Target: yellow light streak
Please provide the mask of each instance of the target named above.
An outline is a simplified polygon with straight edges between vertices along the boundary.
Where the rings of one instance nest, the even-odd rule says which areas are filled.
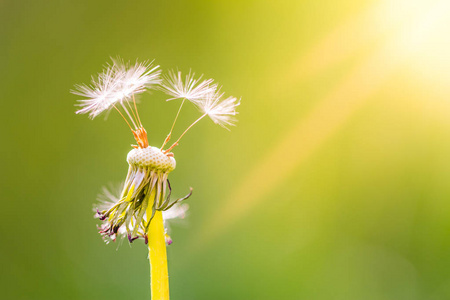
[[[416,20],[412,26],[407,26],[390,39],[375,53],[354,69],[325,97],[323,101],[295,126],[291,128],[276,146],[269,150],[267,154],[262,160],[242,181],[236,190],[232,192],[223,206],[219,207],[206,222],[203,231],[197,235],[201,241],[193,241],[194,245],[204,245],[214,237],[218,235],[235,222],[250,212],[252,208],[268,197],[273,190],[280,185],[319,147],[331,136],[338,131],[341,127],[386,81],[397,68],[410,60],[414,51],[408,51],[427,41],[429,34],[436,30],[435,25],[448,16],[444,13],[449,7],[447,0],[429,2],[431,9],[422,11],[422,16]]]

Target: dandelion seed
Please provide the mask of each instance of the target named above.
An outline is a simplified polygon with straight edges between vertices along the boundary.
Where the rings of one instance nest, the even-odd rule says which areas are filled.
[[[214,92],[218,85],[212,84],[213,79],[208,79],[200,82],[202,75],[198,79],[194,79],[195,73],[188,72],[190,73],[185,77],[185,81],[183,83],[182,75],[180,71],[176,72],[172,70],[165,76],[163,76],[163,80],[161,84],[160,89],[167,94],[175,98],[168,99],[167,101],[181,98],[186,99],[194,103],[199,100],[203,98],[209,93]]]
[[[88,113],[92,119],[108,108],[115,102],[115,91],[119,84],[116,77],[114,75],[113,67],[109,66],[100,73],[99,73],[97,78],[92,77],[90,85],[83,84],[74,86],[76,89],[71,91],[72,93],[88,99],[77,100],[81,103],[77,106],[83,107],[75,113],[82,114]]]
[[[112,59],[112,64],[106,66],[103,72],[99,73],[97,78],[92,77],[91,85],[82,84],[74,86],[76,89],[70,92],[88,99],[79,100],[81,108],[75,113],[80,114],[89,113],[90,117],[94,118],[104,111],[110,109],[117,103],[123,105],[125,101],[130,101],[133,95],[139,94],[143,92],[147,89],[161,82],[159,77],[161,72],[158,66],[154,66],[148,62],[140,63],[136,62],[135,65],[131,65],[130,62],[125,63],[121,58]]]
[[[174,97],[167,100],[168,101],[180,98],[184,99],[181,103],[171,128],[161,147],[161,150],[168,143],[171,138],[172,133],[177,120],[186,99],[195,104],[203,98],[209,93],[213,93],[216,89],[217,85],[212,83],[214,79],[210,79],[200,82],[202,75],[198,79],[194,79],[195,73],[189,72],[183,83],[181,71],[176,72],[171,69],[165,77],[164,75],[160,88],[165,93]]]
[[[117,77],[119,85],[116,92],[116,96],[119,100],[117,101],[122,101],[126,99],[131,99],[132,95],[136,95],[145,91],[145,90],[161,83],[159,66],[153,66],[151,62],[136,63],[132,66],[129,62],[125,63],[122,59],[118,58],[116,59],[112,59],[114,71]]]
[[[221,93],[219,88],[217,91],[208,94],[203,101],[198,101],[197,106],[203,113],[207,115],[211,118],[213,122],[227,129],[226,125],[230,125],[234,126],[236,121],[235,117],[237,113],[236,109],[240,104],[240,100],[237,100],[237,98],[231,96],[223,100],[222,99],[224,93]]]
[[[222,92],[221,94],[220,89],[208,94],[202,101],[198,101],[196,105],[203,113],[203,115],[193,122],[180,136],[164,153],[167,153],[177,146],[182,137],[196,124],[206,116],[209,116],[213,121],[215,123],[228,130],[227,125],[235,125],[236,119],[233,117],[237,114],[236,107],[240,105],[240,99],[239,101],[234,97],[229,97],[221,101],[223,94]],[[170,134],[169,134],[163,146],[164,146],[166,142],[170,138]]]

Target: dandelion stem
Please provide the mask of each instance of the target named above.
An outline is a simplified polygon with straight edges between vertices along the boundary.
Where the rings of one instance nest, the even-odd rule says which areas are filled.
[[[150,264],[151,282],[151,299],[156,300],[169,300],[169,290],[168,273],[167,258],[165,236],[162,213],[161,211],[156,211],[152,220],[151,221],[147,234],[148,238],[148,243]],[[146,214],[150,217],[152,214],[152,204],[149,203]],[[155,190],[154,188],[150,195],[150,200],[155,201]]]
[[[206,113],[204,114],[190,125],[181,135],[173,145],[164,152],[167,153],[175,147],[181,139],[188,131],[191,128],[203,118],[208,114]]]
[[[161,151],[170,139],[172,133],[176,122],[180,113],[181,110],[186,99],[187,98],[184,98],[179,108],[173,123],[171,129],[164,142],[161,148]]]

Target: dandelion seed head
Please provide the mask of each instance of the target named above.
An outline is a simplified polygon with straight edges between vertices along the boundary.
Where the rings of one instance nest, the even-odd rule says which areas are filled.
[[[127,156],[127,162],[131,165],[142,167],[149,168],[157,170],[164,172],[169,172],[175,169],[176,163],[174,157],[170,157],[163,153],[162,150],[156,147],[148,147],[146,148],[140,148],[134,149],[129,152]]]

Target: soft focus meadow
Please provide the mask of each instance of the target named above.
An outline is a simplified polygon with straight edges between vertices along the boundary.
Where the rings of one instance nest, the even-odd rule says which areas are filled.
[[[152,59],[165,70],[175,68],[187,73],[190,69],[220,82],[228,93],[242,98],[237,126],[227,131],[207,120],[198,124],[174,151],[178,166],[171,176],[174,197],[182,197],[191,186],[194,190],[187,218],[171,226],[174,243],[168,247],[171,298],[175,300],[227,299],[450,300],[450,4],[449,0],[235,1],[166,1],[4,0],[0,2],[1,182],[0,299],[149,299],[147,250],[143,243],[118,242],[106,245],[98,234],[92,206],[102,186],[119,184],[127,172],[126,156],[134,140],[118,114],[92,119],[74,114],[77,97],[69,93],[75,84],[89,81],[113,55],[132,61]],[[157,91],[140,96],[139,110],[151,144],[160,145],[170,128],[180,102],[165,102],[165,94]],[[180,129],[199,116],[191,106],[179,118]]]

